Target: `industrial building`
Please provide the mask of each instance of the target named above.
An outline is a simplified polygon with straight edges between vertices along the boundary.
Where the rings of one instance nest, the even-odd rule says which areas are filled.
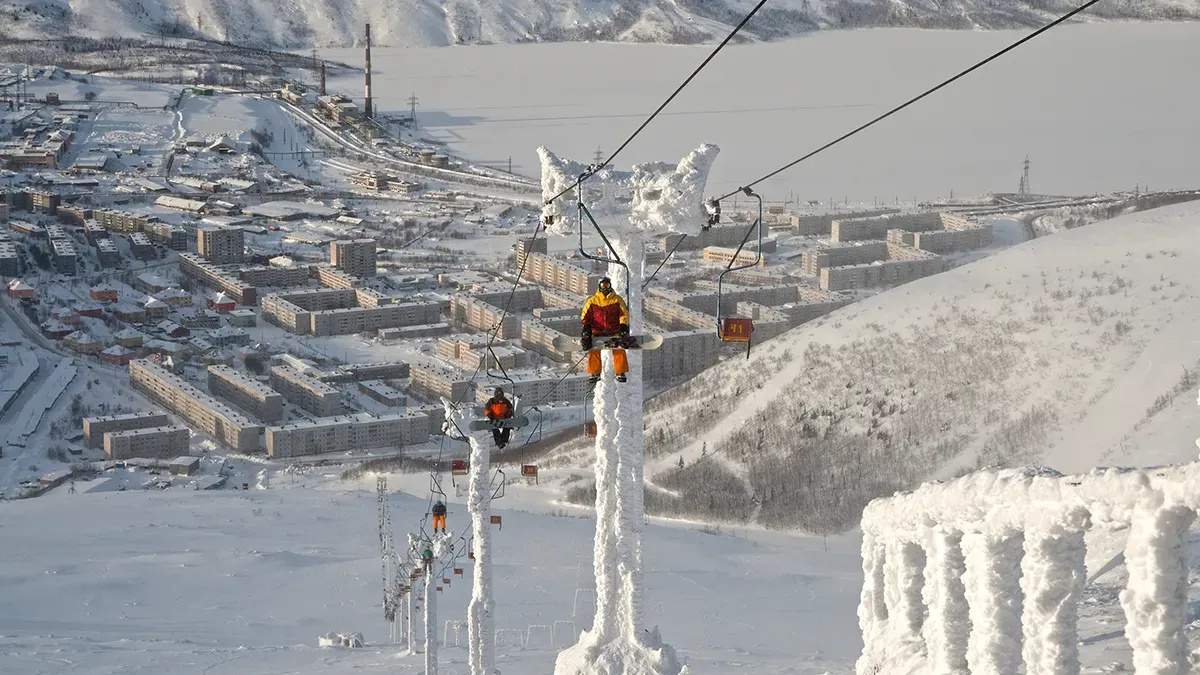
[[[400,446],[427,442],[429,434],[429,417],[426,413],[407,410],[377,417],[364,413],[337,417],[311,422],[301,422],[280,426],[268,427],[266,431],[266,450],[269,457],[282,458],[303,455]]]
[[[276,422],[283,419],[283,396],[265,384],[254,378],[247,372],[240,371],[226,365],[214,365],[208,367],[208,386],[210,392],[227,400],[251,413],[264,422]]]
[[[271,388],[281,393],[286,400],[318,416],[325,417],[340,415],[344,412],[341,391],[316,378],[288,366],[273,366],[269,377]]]
[[[214,264],[236,264],[244,261],[244,232],[241,228],[231,227],[212,226],[206,225],[197,228],[197,253]]]
[[[97,417],[83,418],[83,431],[85,444],[90,448],[99,448],[104,446],[104,433],[154,427],[168,426],[170,422],[168,415],[163,413],[147,412],[134,413]]]
[[[103,435],[105,455],[112,460],[124,460],[134,458],[146,458],[163,459],[176,458],[187,453],[190,445],[190,430],[184,426],[162,426],[156,427],[107,432]]]
[[[356,239],[352,240],[337,240],[330,243],[330,264],[351,275],[364,278],[376,276],[376,241],[372,239]]]
[[[183,379],[149,359],[130,361],[129,368],[131,384],[154,400],[175,412],[195,427],[213,436],[219,441],[240,452],[251,452],[259,450],[262,427],[235,410],[196,388]]]

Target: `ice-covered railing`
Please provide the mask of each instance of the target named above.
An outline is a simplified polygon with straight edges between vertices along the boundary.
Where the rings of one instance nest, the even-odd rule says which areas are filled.
[[[921,670],[936,674],[1017,675],[1023,664],[1026,675],[1079,675],[1077,607],[1085,583],[1084,534],[1091,528],[1130,529],[1124,554],[1129,580],[1120,597],[1137,675],[1181,675],[1191,670],[1184,631],[1188,614],[1185,536],[1200,507],[1200,464],[1148,469],[1098,469],[1087,475],[1065,476],[1046,469],[986,470],[951,481],[926,484],[914,491],[870,502],[862,517],[864,578],[858,614],[865,647],[856,667],[859,675],[907,671],[924,660]]]

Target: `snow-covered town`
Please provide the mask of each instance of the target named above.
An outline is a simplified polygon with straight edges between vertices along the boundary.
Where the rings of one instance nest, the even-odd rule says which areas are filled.
[[[923,100],[912,96],[1030,31],[850,30],[730,46],[578,43],[418,47],[386,17],[369,17],[328,43],[242,44],[203,36],[209,5],[180,24],[134,37],[105,18],[75,46],[40,38],[42,9],[13,9],[22,37],[0,48],[0,529],[7,544],[0,563],[0,673],[350,673],[648,675],[1188,673],[1195,662],[1197,536],[1200,350],[1192,337],[1200,307],[1191,261],[1200,253],[1200,163],[1175,151],[1200,141],[1189,116],[1116,101],[1120,122],[1146,136],[1126,145],[1121,127],[1045,139],[1041,129],[1095,110],[1093,64],[1068,87],[1037,69],[1099,47],[1139,54],[1127,67],[1148,73],[1156,54],[1200,54],[1198,24],[1120,22],[1055,28],[1032,63],[1021,50]],[[740,74],[753,62],[839,62],[789,91]],[[1138,94],[1177,111],[1200,98],[1152,78],[1137,79]],[[978,94],[1020,88],[1056,102],[981,104]],[[896,53],[905,75],[851,69]],[[922,60],[922,40],[945,41],[939,69]],[[740,32],[736,20],[696,16],[706,31]],[[713,62],[677,102],[661,99]],[[509,19],[476,17],[479,37]]]

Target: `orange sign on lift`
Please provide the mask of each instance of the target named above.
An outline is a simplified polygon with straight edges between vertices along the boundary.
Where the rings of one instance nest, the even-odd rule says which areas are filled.
[[[442,581],[444,585],[450,585],[451,583],[451,578],[443,577]]]
[[[502,519],[500,515],[490,515],[490,524],[495,525],[502,526]]]
[[[451,460],[451,474],[455,476],[463,476],[468,474],[468,466],[466,460]]]
[[[597,436],[597,427],[595,421],[586,421],[585,424],[585,433],[587,437],[593,437]]]
[[[453,573],[456,575],[461,576],[465,573],[464,572],[463,568],[454,568]]]
[[[721,340],[727,342],[749,342],[753,331],[753,320],[748,318],[738,318],[724,317],[722,321],[720,336]]]
[[[530,464],[523,465],[521,470],[522,476],[527,477],[532,477],[536,478],[538,475],[538,469],[536,465]]]
[[[443,587],[439,585],[440,586],[436,586],[435,588],[437,592],[441,592],[443,591]]]

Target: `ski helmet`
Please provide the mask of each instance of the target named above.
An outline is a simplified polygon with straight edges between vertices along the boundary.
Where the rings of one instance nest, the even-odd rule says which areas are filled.
[[[604,277],[599,281],[598,288],[599,290],[606,295],[612,292],[611,279],[608,277]]]
[[[500,387],[496,387],[494,391],[494,397],[499,398],[504,396],[504,390]]]

